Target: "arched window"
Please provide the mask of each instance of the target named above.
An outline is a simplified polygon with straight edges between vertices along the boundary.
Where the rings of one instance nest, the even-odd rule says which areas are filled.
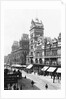
[[[38,59],[36,57],[35,62],[38,63]]]
[[[41,65],[42,63],[42,59],[40,57],[39,62]]]
[[[31,63],[33,63],[33,60],[31,58]]]
[[[28,61],[29,63],[29,59],[28,57]]]

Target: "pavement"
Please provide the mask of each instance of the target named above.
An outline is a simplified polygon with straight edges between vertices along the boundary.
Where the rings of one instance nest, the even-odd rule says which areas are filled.
[[[27,79],[28,78],[22,77],[20,80],[18,80],[18,83],[17,83],[16,84],[14,83],[14,84],[12,84],[12,86],[8,85],[8,88],[6,90],[41,90],[37,86],[34,85],[32,86],[31,81],[30,79]],[[16,88],[14,89],[14,85],[15,85]],[[18,89],[17,89],[18,88]]]
[[[26,75],[27,79],[33,80],[35,83],[34,85],[39,89],[42,90],[46,90],[46,89],[45,85],[47,84],[48,85],[48,89],[47,90],[60,90],[61,88],[61,83],[58,83],[58,81],[55,81],[55,83],[53,83],[53,79],[52,79],[48,76],[38,75],[32,74],[34,73],[30,74],[29,74],[24,71],[22,71],[22,77],[25,77]]]
[[[37,86],[33,85],[32,87],[31,80],[30,79],[23,77],[22,79],[18,81],[18,86],[20,91],[20,86],[22,86],[22,90],[40,90]]]

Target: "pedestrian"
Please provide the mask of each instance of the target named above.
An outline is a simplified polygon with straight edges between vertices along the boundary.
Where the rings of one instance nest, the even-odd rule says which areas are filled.
[[[9,83],[8,86],[8,90],[11,90],[10,85]]]
[[[13,89],[16,90],[16,85],[15,86],[14,84]]]
[[[34,84],[34,83],[33,79],[31,82],[32,88]]]
[[[25,78],[26,80],[26,75]]]
[[[46,83],[45,88],[48,89],[48,85]]]
[[[55,75],[53,78],[53,84],[55,81]]]
[[[19,90],[18,86],[16,89],[17,90]]]
[[[22,90],[22,84],[20,87],[20,90]]]

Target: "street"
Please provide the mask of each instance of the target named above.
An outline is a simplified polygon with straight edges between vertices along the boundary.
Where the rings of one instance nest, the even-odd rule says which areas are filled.
[[[46,90],[45,86],[47,83],[48,87],[47,89],[50,90],[56,90],[61,89],[61,84],[59,83],[54,83],[53,84],[52,79],[48,78],[50,77],[41,76],[34,74],[29,74],[24,71],[22,71],[22,76],[25,77],[25,76],[29,79],[34,81],[36,83],[34,85],[40,89],[41,90]]]

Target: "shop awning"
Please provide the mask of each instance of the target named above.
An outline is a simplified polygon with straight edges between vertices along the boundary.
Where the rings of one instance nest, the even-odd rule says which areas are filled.
[[[12,64],[12,67],[22,67],[22,65],[16,64]]]
[[[51,67],[46,71],[51,72],[55,72],[53,71],[57,68],[53,67]]]
[[[30,69],[34,66],[31,64],[29,65],[25,68]]]
[[[4,66],[10,66],[10,64],[8,64],[4,63]]]
[[[44,66],[41,70],[44,71],[49,68],[47,67],[49,66]]]
[[[26,65],[22,65],[22,67],[26,68]]]
[[[58,68],[56,72],[59,73],[61,73],[61,68]]]

